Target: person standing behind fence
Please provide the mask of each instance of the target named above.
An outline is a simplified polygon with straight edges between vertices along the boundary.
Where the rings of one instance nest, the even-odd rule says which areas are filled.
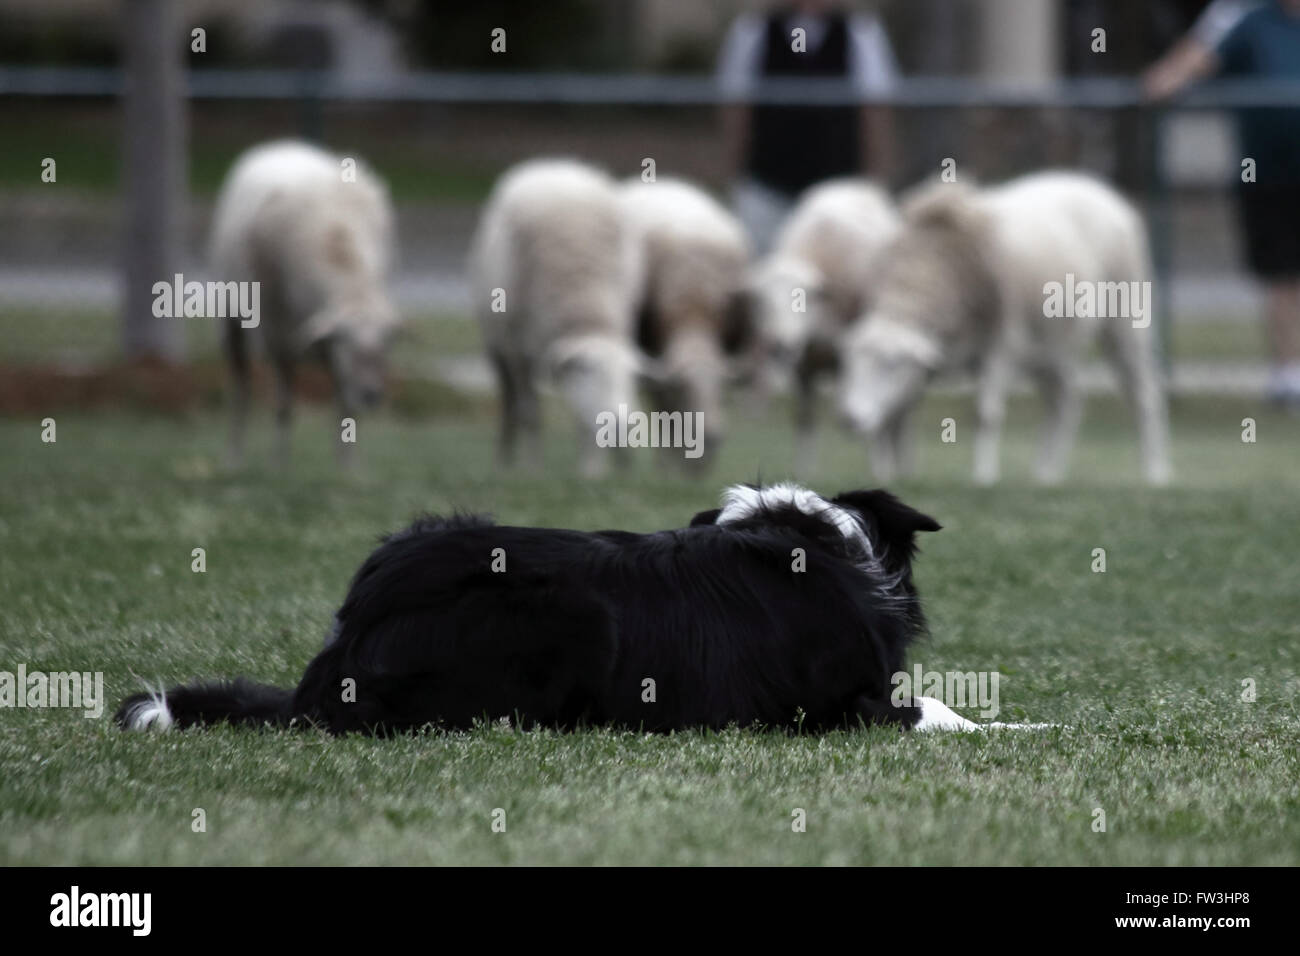
[[[768,250],[774,233],[802,190],[826,179],[865,172],[887,181],[892,167],[893,135],[888,108],[880,105],[810,106],[751,104],[744,101],[762,81],[798,78],[841,79],[863,100],[888,93],[898,73],[888,36],[876,15],[850,11],[832,0],[800,0],[766,15],[743,14],[732,23],[723,45],[716,74],[724,99],[724,127],[731,167],[738,174],[732,189],[732,202],[760,254]]]
[[[1300,106],[1243,108],[1238,111],[1238,131],[1243,160],[1238,191],[1240,217],[1250,266],[1267,286],[1268,331],[1273,364],[1268,390],[1269,399],[1300,410],[1300,227]],[[1300,81],[1300,0],[1266,0],[1245,11],[1213,44],[1197,43],[1146,74],[1147,95],[1158,98],[1175,94],[1197,80],[1216,74],[1226,77]]]

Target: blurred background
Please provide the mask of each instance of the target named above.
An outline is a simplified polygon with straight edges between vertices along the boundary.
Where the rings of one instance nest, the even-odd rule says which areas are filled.
[[[738,16],[769,10],[766,0],[479,0],[463,3],[404,0],[0,0],[0,415],[129,400],[171,411],[220,399],[221,370],[214,322],[153,320],[130,289],[177,270],[202,276],[212,199],[234,157],[253,143],[284,136],[305,137],[368,160],[390,184],[399,219],[399,263],[394,291],[413,333],[396,362],[408,402],[420,386],[491,392],[467,306],[464,258],[479,206],[501,169],[537,154],[577,155],[629,176],[652,156],[660,173],[691,177],[726,198],[738,172],[725,124],[725,50]],[[866,94],[890,115],[892,158],[880,173],[895,189],[932,175],[952,156],[962,176],[994,181],[1051,164],[1089,169],[1117,184],[1147,212],[1161,276],[1159,318],[1174,395],[1190,389],[1262,395],[1268,370],[1260,291],[1244,267],[1231,192],[1240,175],[1230,90],[1145,105],[1137,77],[1191,28],[1208,4],[1203,0],[884,0],[845,6],[879,20],[894,64]],[[492,30],[506,27],[505,52],[492,51]],[[326,384],[307,378],[304,389],[328,395]],[[43,180],[46,158],[56,162],[55,181]]]

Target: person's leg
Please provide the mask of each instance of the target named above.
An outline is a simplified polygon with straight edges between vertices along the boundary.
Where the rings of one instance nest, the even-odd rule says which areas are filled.
[[[1273,368],[1269,391],[1270,398],[1286,402],[1300,402],[1300,277],[1275,277],[1270,280],[1267,289],[1267,333]]]
[[[1266,332],[1271,366],[1267,395],[1270,400],[1290,404],[1300,404],[1300,239],[1293,225],[1300,210],[1300,184],[1244,184],[1239,193],[1239,208],[1249,261],[1253,272],[1264,283],[1266,291]]]
[[[743,177],[732,184],[731,195],[733,211],[743,224],[750,237],[756,255],[761,256],[770,251],[777,232],[793,205],[793,199],[771,189],[749,177]]]

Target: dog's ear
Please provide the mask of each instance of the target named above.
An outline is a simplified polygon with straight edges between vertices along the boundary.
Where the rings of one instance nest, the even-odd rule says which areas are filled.
[[[892,534],[904,534],[919,531],[935,532],[942,527],[935,519],[908,506],[891,493],[883,489],[843,492],[834,498],[833,503],[851,508],[875,517],[883,531]]]
[[[697,526],[712,525],[716,524],[717,519],[721,513],[721,509],[711,509],[713,510],[703,511],[698,513],[690,520],[690,526]]]
[[[912,508],[887,491],[878,489],[854,491],[842,493],[832,500],[834,504],[854,509],[873,521],[880,537],[885,544],[901,544],[911,549],[915,532],[921,531],[932,532],[941,530],[941,525],[933,518]]]

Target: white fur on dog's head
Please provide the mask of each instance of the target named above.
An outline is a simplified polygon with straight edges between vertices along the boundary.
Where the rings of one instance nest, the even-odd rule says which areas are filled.
[[[795,533],[814,538],[836,551],[834,539],[839,538],[844,544],[845,557],[861,572],[869,576],[874,594],[883,601],[914,602],[914,591],[905,586],[910,579],[912,559],[916,552],[915,533],[940,530],[938,521],[913,509],[882,489],[845,492],[830,500],[791,482],[768,486],[734,485],[724,490],[720,509],[695,515],[690,526],[714,525],[744,532],[787,526]],[[826,530],[819,531],[809,526],[807,519]]]
[[[791,508],[811,517],[817,518],[836,530],[846,541],[860,549],[868,558],[874,554],[872,545],[860,521],[852,511],[834,504],[807,488],[791,483],[780,483],[760,488],[739,484],[724,489],[721,500],[722,508],[716,519],[717,526],[735,524],[781,508]]]

